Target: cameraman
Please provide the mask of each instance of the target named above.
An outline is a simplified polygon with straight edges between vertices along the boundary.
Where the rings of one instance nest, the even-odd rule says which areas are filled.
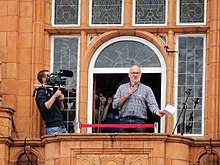
[[[59,88],[57,89],[55,93],[52,89],[46,87],[47,78],[49,77],[49,71],[47,70],[42,70],[38,73],[37,77],[38,81],[43,85],[37,89],[37,91],[36,102],[41,115],[41,116],[45,122],[46,128],[46,134],[52,134],[63,133],[67,133],[67,131],[64,125],[62,112],[60,112],[64,110],[64,102],[63,104],[64,96]]]

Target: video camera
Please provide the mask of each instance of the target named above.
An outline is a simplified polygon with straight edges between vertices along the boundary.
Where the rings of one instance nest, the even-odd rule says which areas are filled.
[[[62,86],[66,85],[66,77],[71,77],[73,76],[73,72],[69,70],[61,70],[58,72],[52,73],[46,77],[46,84],[44,85],[36,85],[39,87],[43,86],[45,87],[54,88],[55,90],[59,88],[65,88]],[[35,88],[33,92],[32,97],[36,97],[35,96],[36,91],[40,88]]]
[[[71,77],[73,76],[73,72],[69,70],[60,70],[59,72],[51,73],[48,77],[47,75],[46,81],[46,85],[54,87],[56,86],[58,87],[66,85],[66,78],[64,77]]]

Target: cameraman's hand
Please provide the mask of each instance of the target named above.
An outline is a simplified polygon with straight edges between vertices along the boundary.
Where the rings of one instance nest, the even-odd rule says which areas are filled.
[[[54,95],[57,97],[58,97],[59,101],[63,101],[64,99],[64,95],[62,93],[60,89],[58,89],[55,93]]]
[[[64,95],[62,93],[59,97],[59,101],[63,101],[64,99]]]
[[[60,97],[62,94],[61,90],[59,89],[58,88],[54,94],[56,97]]]
[[[48,110],[50,109],[56,99],[59,98],[59,100],[62,100],[59,102],[63,104],[63,102],[62,102],[64,98],[64,96],[61,91],[62,90],[58,89],[57,90],[54,94],[49,100],[45,102],[45,105]],[[60,105],[60,106],[60,107],[62,111],[64,106],[62,105]]]

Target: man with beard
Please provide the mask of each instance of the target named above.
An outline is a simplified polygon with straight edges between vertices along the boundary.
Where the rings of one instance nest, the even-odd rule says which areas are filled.
[[[165,115],[161,112],[156,101],[156,99],[152,90],[150,87],[140,83],[141,75],[142,75],[140,67],[136,65],[134,65],[130,68],[128,76],[130,78],[130,82],[123,84],[117,89],[113,102],[113,109],[120,109],[120,123],[123,124],[145,124],[148,118],[147,113],[147,106],[153,114],[162,117]],[[145,132],[145,128],[120,128],[119,132]]]

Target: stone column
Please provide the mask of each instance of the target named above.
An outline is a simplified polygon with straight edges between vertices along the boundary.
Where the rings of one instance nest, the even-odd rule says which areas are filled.
[[[210,138],[215,139],[219,139],[220,137],[220,113],[219,109],[220,105],[219,98],[220,100],[220,89],[219,85],[220,81],[219,82],[220,76],[220,40],[219,42],[220,34],[220,28],[219,30],[220,22],[220,16],[219,12],[220,8],[220,1],[218,0],[213,0],[208,3],[210,9],[208,13],[209,17],[207,17],[207,21],[210,28],[207,34],[207,50],[206,55],[207,53],[206,59],[207,63],[206,64],[207,69],[206,70],[206,89],[205,93],[206,98],[205,103],[206,101],[205,112],[205,134]]]
[[[132,12],[131,12],[133,7],[132,6],[132,0],[128,0],[124,2],[124,10],[125,8],[124,12],[123,16],[124,14],[124,27],[131,27],[132,25],[132,19],[136,19],[132,17]]]
[[[13,119],[12,117],[15,111],[16,110],[14,110],[10,108],[0,107],[0,137],[2,136],[7,137],[11,137],[12,131],[12,125]]]
[[[80,67],[80,97],[79,101],[80,100],[78,112],[76,112],[78,119],[78,121],[83,123],[87,123],[88,118],[87,114],[88,108],[87,109],[88,101],[88,94],[87,96],[88,90],[88,86],[87,88],[88,80],[88,72],[81,64]],[[84,61],[82,60],[86,58],[84,57],[86,53],[85,53],[87,46],[87,33],[84,31],[81,32],[80,45],[80,51],[81,49],[80,57],[80,61]],[[83,133],[87,132],[86,131],[85,129]]]
[[[89,23],[88,21],[90,20],[88,20],[89,16],[89,1],[87,0],[81,0],[81,6],[80,21],[80,27],[84,28],[82,27],[88,27]]]
[[[33,46],[31,55],[30,53],[31,59],[31,85],[33,90],[34,88],[34,84],[38,84],[38,82],[36,78],[37,73],[41,70],[44,69],[49,69],[50,63],[50,47],[49,34],[45,31],[44,30],[45,27],[50,27],[51,25],[51,19],[50,21],[51,14],[48,13],[49,12],[51,13],[51,2],[48,1],[36,0],[34,1],[33,2],[33,14],[32,18],[33,24],[32,23],[33,29],[32,38],[33,42],[32,44]],[[30,112],[31,119],[29,120],[31,121],[30,126],[30,130],[26,130],[29,132],[29,136],[32,137],[39,137],[44,134],[44,129],[43,131],[44,126],[42,122],[41,121],[40,114],[35,103],[35,98],[34,98],[30,96],[31,111]],[[50,17],[46,16],[50,15]]]
[[[168,60],[166,61],[167,63],[167,85],[166,100],[168,104],[173,104],[174,102],[174,64],[175,56],[178,55],[174,52],[172,52],[175,48],[174,47],[175,43],[174,42],[174,36],[175,38],[174,32],[173,30],[169,30],[168,33],[168,40],[167,45],[171,51],[171,52],[168,52]],[[173,127],[175,124],[173,118],[175,117],[172,115],[166,115],[166,133],[172,133],[173,129]]]
[[[168,3],[168,16],[167,23],[168,27],[173,26],[175,26],[176,18],[176,0],[169,0]]]

